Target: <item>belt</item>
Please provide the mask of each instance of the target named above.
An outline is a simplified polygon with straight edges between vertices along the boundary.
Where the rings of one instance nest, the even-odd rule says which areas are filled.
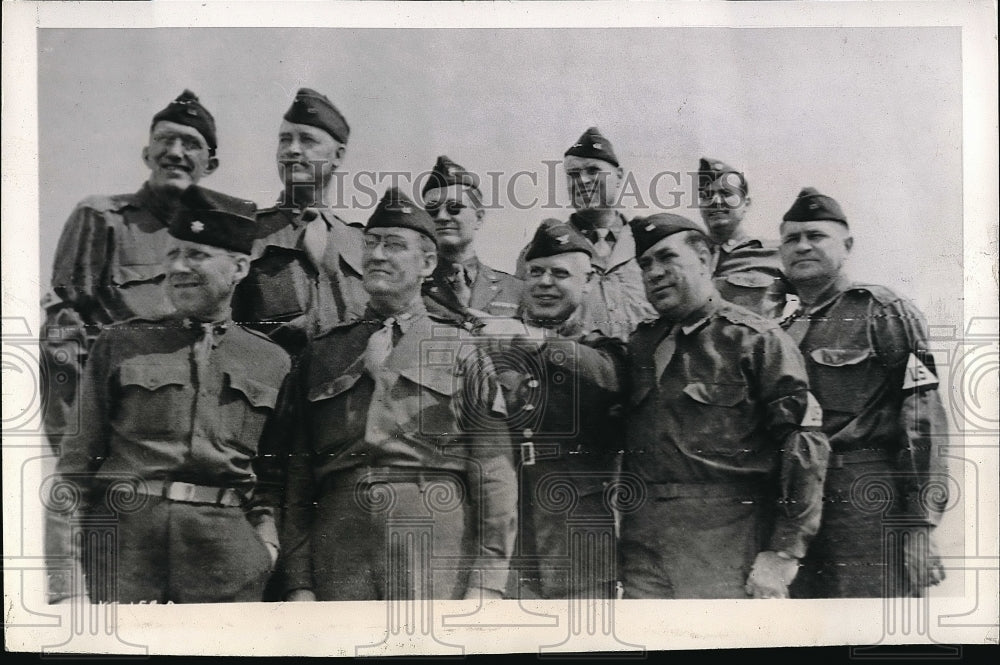
[[[731,498],[754,499],[765,493],[765,487],[759,482],[738,481],[730,483],[649,483],[646,487],[649,494],[653,499],[691,498]]]
[[[841,453],[833,452],[830,454],[827,466],[828,469],[840,469],[847,464],[856,464],[876,462],[890,462],[892,459],[888,452],[879,448],[873,449],[862,449],[840,452]]]
[[[115,486],[114,491],[128,492],[133,490],[138,493],[149,496],[160,497],[170,501],[185,503],[215,505],[226,507],[242,507],[249,498],[248,494],[233,488],[223,488],[197,485],[178,481],[143,480],[127,487]]]
[[[330,473],[322,480],[321,487],[323,491],[352,489],[378,484],[398,483],[423,485],[444,480],[450,480],[456,483],[461,483],[461,476],[454,471],[413,468],[397,466],[393,467],[374,467],[364,466]]]

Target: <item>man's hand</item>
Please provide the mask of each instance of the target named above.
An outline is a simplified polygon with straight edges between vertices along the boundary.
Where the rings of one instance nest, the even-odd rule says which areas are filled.
[[[929,586],[935,586],[944,580],[946,576],[934,539],[932,527],[918,527],[907,534],[904,543],[904,566],[909,583],[913,592],[919,594],[921,590]]]
[[[297,589],[290,592],[286,595],[286,601],[291,602],[316,602],[316,597],[313,591],[309,589]]]
[[[464,598],[466,600],[480,600],[484,601],[497,600],[504,598],[502,592],[492,589],[483,588],[474,586],[467,589]]]
[[[798,562],[795,558],[772,551],[762,551],[757,555],[746,584],[745,589],[748,595],[756,599],[779,598],[788,598],[788,587],[794,579],[798,571]]]

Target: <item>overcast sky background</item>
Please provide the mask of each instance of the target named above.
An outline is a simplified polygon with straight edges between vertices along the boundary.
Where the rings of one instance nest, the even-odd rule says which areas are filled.
[[[88,195],[135,192],[148,174],[140,159],[152,115],[187,87],[196,92],[218,121],[221,167],[203,185],[270,205],[280,190],[273,155],[279,122],[299,86],[313,87],[331,98],[347,118],[352,130],[344,170],[349,184],[358,172],[427,171],[440,153],[479,173],[503,171],[498,193],[487,179],[485,197],[503,206],[489,212],[478,242],[480,257],[497,268],[511,270],[517,253],[542,218],[569,215],[561,166],[552,181],[544,160],[558,159],[588,126],[597,125],[613,143],[623,166],[633,173],[645,205],[654,205],[648,190],[659,172],[695,170],[700,156],[712,156],[746,170],[753,203],[745,224],[751,234],[776,237],[778,223],[802,186],[811,185],[841,201],[857,241],[851,271],[857,278],[886,284],[915,299],[933,324],[962,324],[962,110],[960,32],[958,28],[371,29],[239,28],[46,29],[38,32],[41,287],[47,288],[57,236],[76,202]],[[537,186],[521,175],[516,192],[520,202],[555,200],[561,209],[515,209],[505,191],[512,175],[521,171],[537,172]],[[687,179],[678,186],[667,177],[656,190],[662,204],[673,202],[671,191],[682,192],[679,212],[697,218]],[[344,209],[345,219],[364,222],[371,208]],[[369,203],[370,195],[347,188],[345,199]],[[375,184],[379,196],[389,183]]]

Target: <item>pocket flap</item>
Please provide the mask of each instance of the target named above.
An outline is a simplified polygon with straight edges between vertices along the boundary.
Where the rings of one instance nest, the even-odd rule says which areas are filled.
[[[764,288],[770,286],[776,279],[772,276],[764,273],[754,272],[737,272],[726,276],[725,281],[735,286],[750,288]]]
[[[456,393],[461,379],[456,374],[454,364],[442,367],[413,367],[403,368],[399,370],[400,375],[410,381],[437,393],[450,397]]]
[[[159,280],[165,275],[165,271],[161,263],[157,263],[145,264],[117,265],[113,268],[112,275],[112,279],[115,284],[119,286],[135,282],[151,282]]]
[[[156,390],[168,385],[189,385],[191,369],[185,365],[175,365],[125,362],[121,366],[119,372],[119,380],[122,385],[130,385],[139,386],[149,390]]]
[[[723,384],[701,383],[692,383],[685,386],[683,392],[696,401],[708,405],[730,407],[735,406],[747,399],[747,387],[743,384]]]
[[[362,375],[361,373],[344,374],[336,378],[311,387],[308,391],[307,397],[308,401],[313,402],[332,398],[346,391],[355,385]]]
[[[268,384],[261,382],[241,373],[227,371],[226,374],[229,380],[229,386],[245,395],[250,404],[255,407],[263,407],[273,409],[276,405],[278,394],[278,389]]]
[[[814,361],[823,365],[835,367],[855,365],[860,363],[872,355],[871,349],[847,349],[820,348],[812,350],[810,354]]]

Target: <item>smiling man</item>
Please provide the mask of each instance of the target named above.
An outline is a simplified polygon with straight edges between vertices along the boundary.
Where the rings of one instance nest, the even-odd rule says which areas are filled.
[[[781,324],[800,346],[813,388],[824,412],[823,427],[832,449],[826,485],[823,523],[792,590],[799,597],[847,597],[918,596],[945,577],[931,537],[947,501],[946,443],[947,425],[933,357],[928,349],[925,319],[913,304],[883,286],[853,282],[844,270],[854,242],[839,202],[810,187],[803,188],[781,223],[781,257],[788,277],[801,295],[801,308]],[[862,501],[870,488],[889,493],[885,507],[874,511]]]
[[[516,487],[509,440],[503,421],[504,403],[486,359],[477,353],[477,344],[449,319],[428,315],[421,293],[421,282],[432,274],[437,262],[437,232],[429,215],[397,189],[388,190],[367,223],[363,258],[364,286],[371,299],[363,317],[315,337],[301,358],[299,396],[300,422],[292,440],[283,541],[286,547],[286,588],[289,601],[499,598],[506,586],[516,518]]]
[[[482,227],[485,214],[478,177],[442,154],[437,160],[422,193],[425,208],[434,221],[439,253],[438,264],[430,280],[425,283],[424,292],[431,310],[443,315],[469,309],[497,316],[510,316],[515,313],[523,286],[521,280],[486,265],[479,260],[475,248],[475,236]]]
[[[234,317],[268,335],[294,355],[300,352],[308,339],[323,330],[361,315],[367,298],[361,283],[362,225],[346,222],[333,212],[337,194],[334,175],[346,155],[350,129],[346,119],[327,97],[309,88],[302,88],[296,94],[279,127],[276,154],[277,170],[284,187],[276,206],[259,211],[257,216],[258,238],[255,243],[250,273],[237,290],[234,302]]]
[[[625,175],[611,142],[595,127],[591,127],[564,153],[563,164],[572,205],[575,211],[568,220],[592,245],[591,263],[594,271],[594,284],[584,300],[582,315],[588,329],[596,328],[606,335],[626,340],[640,321],[655,315],[643,291],[640,271],[636,263],[632,233],[620,209],[619,192]],[[519,255],[516,274],[521,280],[526,277],[525,248]]]
[[[743,173],[719,160],[703,157],[699,163],[698,180],[698,205],[710,236],[717,246],[718,258],[714,274],[716,287],[724,299],[752,310],[769,318],[780,317],[784,310],[788,288],[784,281],[776,243],[749,236],[743,228],[743,222],[752,202],[747,181]]]
[[[547,219],[537,230],[525,255],[527,279],[519,318],[526,327],[524,335],[509,335],[510,328],[500,319],[488,320],[479,334],[492,337],[495,346],[494,365],[503,369],[501,380],[507,396],[508,422],[519,463],[520,496],[517,577],[508,594],[515,597],[568,598],[614,598],[615,542],[614,515],[606,490],[616,477],[618,453],[622,443],[621,405],[626,353],[625,342],[585,328],[580,309],[587,292],[594,284],[590,243],[568,223]],[[590,547],[577,547],[580,538],[593,543]]]
[[[191,209],[182,210],[171,224],[162,261],[165,293],[176,312],[154,319],[139,318],[106,327],[95,342],[80,393],[81,429],[63,439],[55,484],[49,495],[46,551],[49,558],[49,596],[53,603],[84,594],[96,602],[148,603],[258,602],[279,553],[275,516],[282,471],[275,462],[285,428],[276,422],[280,391],[291,364],[286,353],[262,335],[231,324],[230,303],[234,287],[247,274],[252,238],[252,205],[218,208],[201,188],[190,186],[182,196]],[[59,487],[70,487],[77,501],[61,505]],[[115,536],[109,544],[100,531],[111,521]],[[76,542],[103,543],[99,546],[79,548]]]
[[[637,253],[647,295],[661,318],[639,325],[629,344],[629,402],[623,471],[641,478],[646,496],[640,508],[621,516],[620,559],[626,598],[786,598],[798,564],[820,523],[824,472],[828,453],[819,408],[810,393],[805,367],[794,342],[773,322],[722,299],[712,281],[713,254],[701,226],[681,216],[663,213],[632,221]]]
[[[102,326],[135,317],[154,318],[170,313],[175,308],[163,291],[165,272],[161,259],[169,240],[167,225],[181,205],[179,197],[185,189],[215,172],[219,165],[215,120],[193,92],[186,90],[151,119],[148,144],[141,151],[142,161],[150,172],[146,183],[134,194],[90,197],[79,203],[66,222],[56,250],[50,292],[43,302],[46,320],[41,348],[46,362],[46,399],[45,422],[50,442],[57,444],[63,431],[74,431],[79,423],[72,406],[86,353]],[[212,192],[214,198],[221,202],[229,197]]]

